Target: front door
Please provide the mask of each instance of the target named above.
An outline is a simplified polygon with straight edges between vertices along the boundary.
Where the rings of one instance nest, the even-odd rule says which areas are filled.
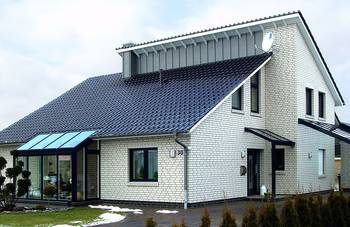
[[[259,167],[259,150],[253,149],[248,149],[247,162],[247,176],[248,192],[248,196],[251,195],[259,195],[259,176],[260,172]]]

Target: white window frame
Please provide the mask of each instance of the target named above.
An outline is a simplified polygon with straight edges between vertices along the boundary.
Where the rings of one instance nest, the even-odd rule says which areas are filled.
[[[324,176],[325,174],[325,156],[326,154],[325,149],[319,149],[318,152],[318,175],[320,176]]]

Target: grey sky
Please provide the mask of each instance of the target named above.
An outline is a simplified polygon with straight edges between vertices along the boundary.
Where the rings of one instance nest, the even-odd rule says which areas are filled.
[[[0,129],[8,126],[61,94],[88,77],[117,72],[121,71],[121,59],[114,49],[126,42],[132,41],[136,42],[145,41],[200,29],[252,19],[295,10],[301,10],[307,21],[345,99],[346,103],[350,104],[350,79],[348,75],[350,68],[350,49],[349,45],[350,35],[350,2],[325,0],[315,1],[276,1],[272,0],[258,1],[245,1],[223,0],[211,1],[205,0],[199,1],[162,1],[158,0],[132,1],[70,1],[66,0],[58,1],[18,1],[2,0],[0,4]],[[336,109],[342,120],[350,122],[350,105]]]

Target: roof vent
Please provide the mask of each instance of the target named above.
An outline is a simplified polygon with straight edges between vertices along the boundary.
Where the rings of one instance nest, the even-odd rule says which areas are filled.
[[[132,47],[136,45],[136,44],[130,41],[127,43],[125,43],[122,45],[124,49],[125,48]]]

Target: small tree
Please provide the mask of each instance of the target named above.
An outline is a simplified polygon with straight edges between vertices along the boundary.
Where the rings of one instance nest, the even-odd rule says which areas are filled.
[[[243,227],[257,227],[258,225],[257,216],[255,207],[250,207],[246,212],[245,216],[243,217],[242,226]]]
[[[294,202],[296,212],[297,212],[300,226],[310,226],[311,222],[310,217],[310,212],[307,199],[299,195],[295,198],[295,204]]]
[[[29,178],[30,172],[23,169],[24,163],[19,160],[13,168],[7,168],[5,172],[5,176],[2,175],[2,171],[6,168],[7,161],[4,157],[0,156],[0,211],[8,210],[12,210],[16,205],[18,197],[21,197],[28,193],[31,182]],[[22,179],[17,179],[19,175],[22,175]],[[5,183],[7,178],[9,183]],[[15,154],[12,151],[11,154]],[[16,192],[17,189],[17,194]]]
[[[283,227],[299,227],[300,225],[298,220],[298,216],[291,199],[287,198],[284,202],[280,217],[281,225]]]
[[[220,227],[237,227],[237,226],[234,215],[233,214],[229,208],[228,208],[226,204],[222,212],[222,223],[221,221]]]
[[[146,220],[146,227],[156,227],[157,225],[157,224],[152,217],[148,218]]]
[[[259,216],[259,220],[258,222],[260,227],[280,227],[280,222],[278,218],[276,209],[274,204],[273,203],[269,203],[265,205],[264,206],[261,210]]]
[[[50,184],[49,184],[44,187],[44,191],[43,192],[46,197],[48,197],[48,208],[49,206],[50,198],[51,200],[56,193],[57,192],[56,187]]]
[[[211,220],[210,219],[209,210],[206,208],[205,207],[203,215],[201,219],[201,223],[200,227],[210,227]]]
[[[317,201],[312,197],[310,197],[308,201],[308,204],[310,212],[311,227],[319,227],[321,224],[321,218],[320,211],[319,202]]]

